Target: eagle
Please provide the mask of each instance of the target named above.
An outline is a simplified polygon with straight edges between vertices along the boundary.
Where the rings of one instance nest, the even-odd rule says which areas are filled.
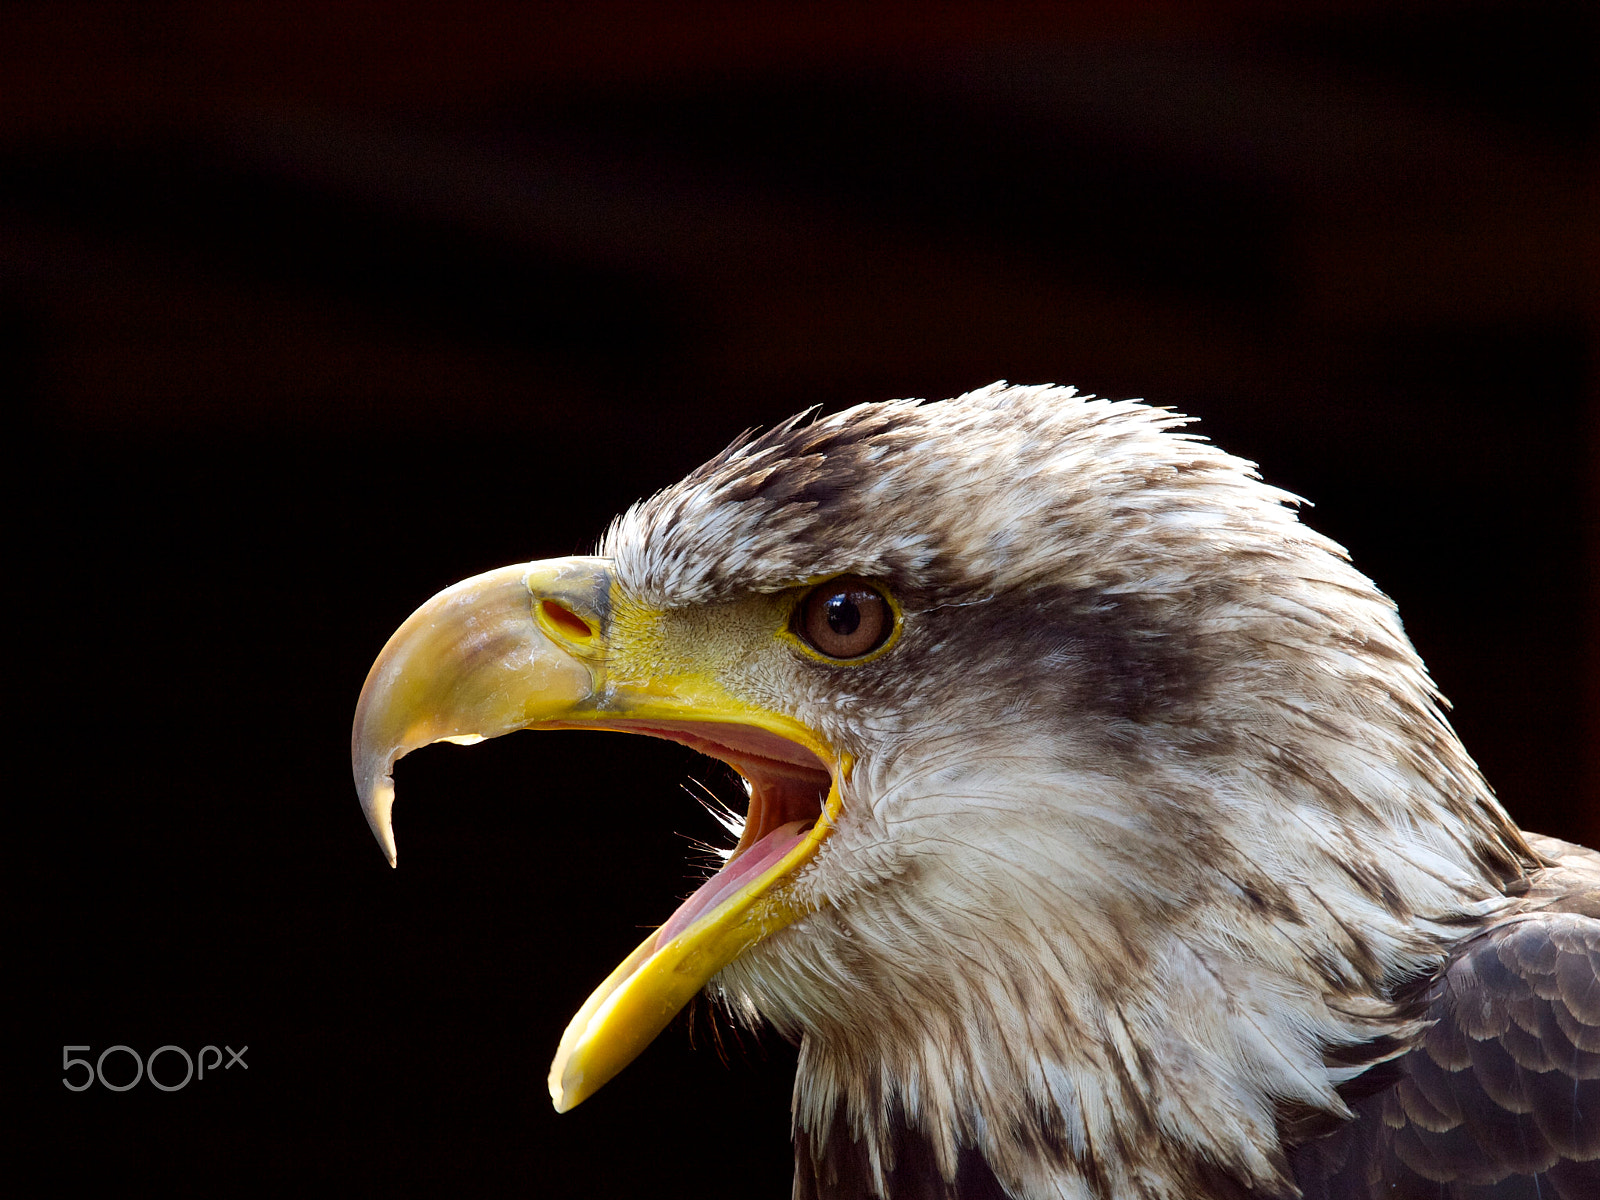
[[[1262,1197],[1600,1197],[1600,854],[1518,830],[1463,747],[1392,603],[1248,463],[1199,438],[1173,410],[1003,382],[947,401],[900,400],[797,416],[732,446],[614,520],[594,555],[523,563],[469,578],[424,603],[391,638],[366,679],[353,726],[353,775],[372,830],[393,865],[393,768],[400,755],[436,741],[468,743],[522,729],[609,729],[674,740],[732,766],[749,796],[722,865],[596,989],[564,1032],[548,1079],[555,1108],[569,1110],[618,1073],[704,988],[735,1021],[768,1024],[800,1046],[791,1113],[797,1198],[1151,1200]]]

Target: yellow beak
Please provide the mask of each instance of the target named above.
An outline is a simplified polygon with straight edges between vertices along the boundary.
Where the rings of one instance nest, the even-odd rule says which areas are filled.
[[[463,581],[427,601],[394,634],[371,669],[357,706],[352,738],[353,778],[369,823],[392,866],[397,861],[392,821],[394,763],[407,752],[438,741],[469,743],[526,728],[604,728],[634,731],[684,742],[731,763],[751,783],[751,824],[730,862],[600,985],[567,1027],[550,1072],[550,1093],[558,1112],[576,1106],[627,1065],[722,967],[762,939],[810,911],[791,896],[790,882],[831,831],[841,804],[839,786],[850,765],[795,719],[740,701],[707,672],[683,671],[648,678],[611,639],[615,593],[607,560],[569,557],[502,568]]]

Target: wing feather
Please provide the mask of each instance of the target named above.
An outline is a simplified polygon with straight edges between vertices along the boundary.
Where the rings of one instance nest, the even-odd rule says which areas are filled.
[[[1600,921],[1589,915],[1590,897],[1579,897],[1577,903],[1515,917],[1466,942],[1430,991],[1427,1015],[1433,1024],[1418,1046],[1397,1060],[1399,1079],[1392,1087],[1352,1105],[1357,1118],[1332,1135],[1297,1148],[1291,1157],[1297,1181],[1309,1200],[1425,1197],[1429,1200],[1506,1200],[1521,1196],[1589,1200],[1600,1196]]]

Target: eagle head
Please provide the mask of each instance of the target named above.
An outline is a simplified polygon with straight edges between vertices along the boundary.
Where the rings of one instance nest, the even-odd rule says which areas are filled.
[[[532,728],[617,728],[680,741],[729,763],[746,781],[750,807],[724,864],[598,988],[567,1029],[550,1076],[557,1108],[575,1105],[622,1067],[707,985],[738,1020],[769,1023],[802,1046],[793,1115],[801,1194],[953,1195],[979,1176],[1010,1196],[1200,1195],[1219,1180],[1266,1195],[1293,1194],[1285,1156],[1297,1137],[1349,1117],[1344,1085],[1409,1044],[1419,1029],[1414,983],[1434,974],[1463,930],[1493,916],[1539,860],[1500,808],[1455,734],[1390,602],[1245,462],[1184,431],[1186,418],[1138,403],[1079,397],[1071,389],[996,385],[948,401],[874,403],[745,438],[613,522],[595,557],[527,563],[473,578],[429,601],[395,635],[368,677],[352,739],[356,781],[375,832],[393,861],[393,762],[414,747]]]

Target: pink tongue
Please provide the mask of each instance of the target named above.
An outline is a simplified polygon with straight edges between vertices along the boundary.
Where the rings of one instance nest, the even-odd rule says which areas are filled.
[[[797,845],[815,822],[797,820],[775,828],[729,862],[684,901],[657,933],[655,945],[659,948],[683,931],[699,916],[710,911],[746,883],[758,877]]]

